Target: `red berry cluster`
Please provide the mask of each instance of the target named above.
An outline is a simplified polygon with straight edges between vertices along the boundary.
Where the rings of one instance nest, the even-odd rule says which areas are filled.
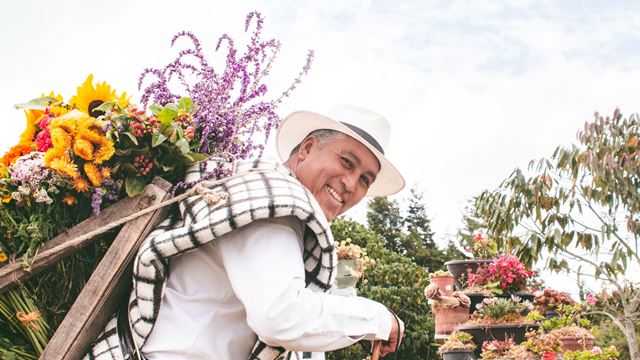
[[[146,116],[144,110],[139,110],[136,108],[132,108],[129,112],[129,116],[131,120],[129,126],[131,132],[135,137],[139,138],[143,137],[147,135],[151,135],[160,125],[155,116]]]
[[[139,155],[133,158],[133,165],[136,169],[136,175],[139,176],[146,176],[153,168],[153,162],[147,157],[143,155]]]

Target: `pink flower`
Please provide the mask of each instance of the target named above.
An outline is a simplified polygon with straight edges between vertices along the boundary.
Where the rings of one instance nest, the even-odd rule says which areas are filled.
[[[592,354],[595,355],[600,355],[602,353],[602,349],[598,346],[594,346],[591,350]]]
[[[557,356],[555,352],[549,351],[545,351],[543,354],[542,360],[556,360]]]
[[[481,233],[479,233],[475,236],[475,240],[477,241],[481,241],[483,238]]]
[[[586,301],[589,305],[593,305],[592,306],[596,304],[597,300],[596,296],[592,293],[590,292],[586,297]]]

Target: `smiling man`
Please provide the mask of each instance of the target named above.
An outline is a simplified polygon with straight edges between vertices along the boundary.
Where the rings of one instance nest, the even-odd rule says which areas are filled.
[[[383,305],[365,298],[331,295],[330,290],[335,277],[336,255],[329,222],[368,196],[391,195],[404,187],[404,179],[384,156],[382,144],[386,145],[389,127],[384,118],[367,110],[343,105],[327,116],[309,112],[296,112],[285,118],[278,131],[277,146],[284,165],[258,160],[234,164],[231,177],[222,179],[212,190],[225,195],[209,201],[203,196],[194,196],[181,203],[179,212],[165,220],[145,241],[135,260],[133,289],[128,307],[112,320],[88,355],[90,359],[112,359],[136,353],[147,359],[290,359],[297,352],[322,352],[347,347],[361,340],[383,340],[382,355],[396,351],[404,330],[404,324]],[[194,167],[187,175],[186,181],[199,181],[219,164],[211,163],[204,167]]]

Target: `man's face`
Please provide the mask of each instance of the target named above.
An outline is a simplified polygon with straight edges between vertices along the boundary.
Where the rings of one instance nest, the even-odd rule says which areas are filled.
[[[369,186],[373,183],[380,168],[379,162],[373,153],[365,146],[358,141],[348,136],[332,140],[319,146],[317,138],[310,136],[301,144],[300,151],[293,156],[299,161],[293,169],[294,173],[305,187],[310,190],[321,207],[326,217],[330,221],[358,203],[367,193]]]

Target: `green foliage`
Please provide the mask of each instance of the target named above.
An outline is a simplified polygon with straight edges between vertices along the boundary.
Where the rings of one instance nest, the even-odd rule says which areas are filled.
[[[407,258],[385,248],[383,240],[376,234],[359,223],[339,217],[332,223],[332,229],[336,240],[351,238],[353,243],[366,249],[368,255],[376,261],[376,265],[366,271],[362,284],[358,286],[358,295],[377,301],[384,304],[397,314],[406,323],[405,335],[402,346],[397,355],[397,359],[437,359],[435,350],[430,346],[433,341],[433,320],[426,300],[423,294],[423,290],[427,282],[427,275],[425,271]],[[326,354],[328,359],[364,359],[367,355],[363,348],[357,344],[348,348]]]
[[[563,358],[565,360],[616,360],[620,358],[620,354],[615,347],[610,347],[599,350],[600,352],[591,350],[577,351],[568,351],[564,353]]]
[[[587,327],[591,324],[590,320],[583,317],[583,308],[582,304],[570,305],[561,304],[556,309],[558,316],[552,318],[544,321],[542,325],[545,330],[549,331],[571,325],[575,325],[581,327]]]

